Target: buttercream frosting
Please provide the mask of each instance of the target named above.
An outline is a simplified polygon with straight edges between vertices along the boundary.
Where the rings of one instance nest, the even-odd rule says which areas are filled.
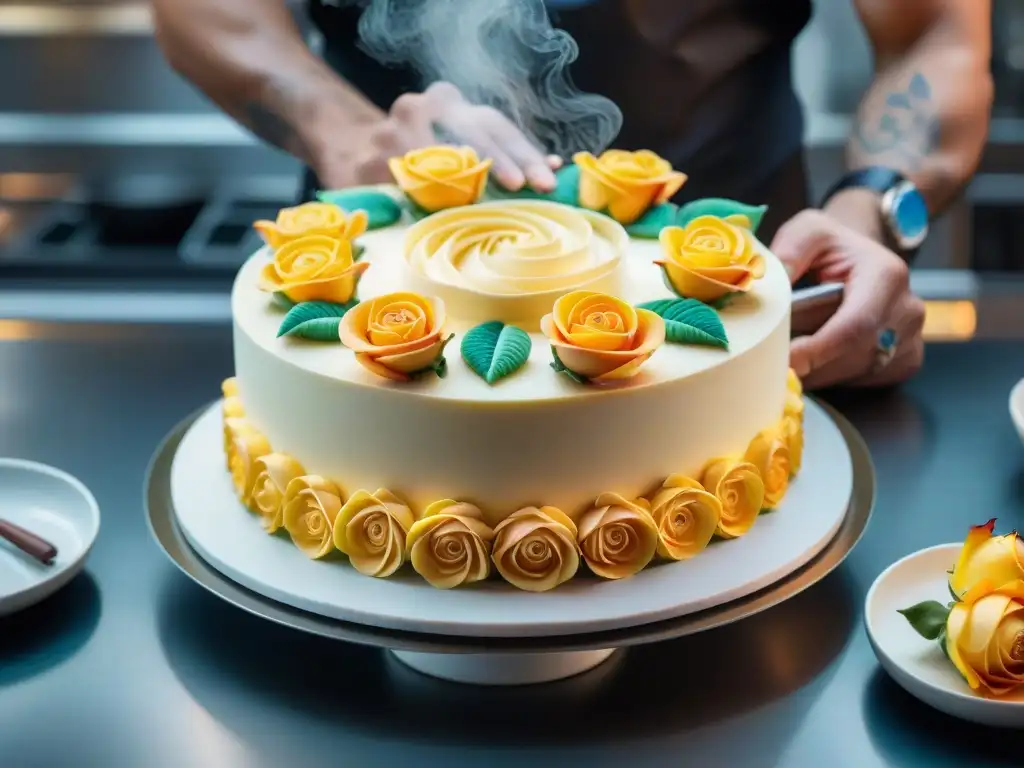
[[[629,239],[622,227],[606,217],[557,203],[533,200],[509,200],[450,209],[421,220],[407,231],[404,251],[411,278],[423,293],[442,296],[453,316],[472,324],[496,320],[533,329],[558,296],[577,288],[614,292],[621,283],[620,261]]]

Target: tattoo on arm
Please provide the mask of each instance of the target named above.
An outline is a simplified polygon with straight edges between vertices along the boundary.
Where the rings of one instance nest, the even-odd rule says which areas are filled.
[[[297,117],[300,106],[290,94],[291,90],[283,85],[272,85],[262,100],[248,102],[242,105],[240,119],[255,135],[264,141],[305,161],[309,161],[309,149],[301,136],[294,128],[294,121]]]
[[[898,90],[888,93],[881,108],[866,108],[856,121],[853,136],[855,149],[869,158],[885,156],[899,162],[909,171],[917,170],[923,160],[938,146],[940,137],[940,119],[932,99],[931,86],[922,74],[916,72],[904,90]]]

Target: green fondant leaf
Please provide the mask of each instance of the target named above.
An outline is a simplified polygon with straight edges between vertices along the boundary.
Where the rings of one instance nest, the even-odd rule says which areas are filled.
[[[638,305],[638,308],[650,310],[664,319],[666,328],[666,340],[672,343],[712,346],[724,349],[728,349],[728,339],[723,324],[714,309],[694,299],[681,298],[656,300]]]
[[[575,164],[570,163],[555,171],[556,187],[551,193],[539,192],[527,186],[517,190],[507,190],[493,180],[489,180],[484,199],[498,200],[511,199],[535,199],[552,201],[578,207],[579,169]]]
[[[423,368],[409,373],[410,378],[415,379],[420,378],[431,373],[435,374],[440,378],[444,378],[447,374],[447,361],[444,355],[444,351],[449,342],[454,338],[455,334],[451,334],[443,340],[437,355],[431,363]]]
[[[552,346],[551,350],[553,358],[551,366],[556,372],[561,373],[565,375],[576,383],[583,384],[590,383],[588,378],[576,373],[569,369],[563,364],[558,355],[556,349]]]
[[[345,304],[315,301],[299,303],[293,306],[282,321],[276,336],[294,335],[310,339],[324,341],[339,341],[337,333],[340,320],[348,310],[357,305],[354,299]]]
[[[516,326],[506,325],[499,321],[491,321],[479,325],[469,330],[463,337],[461,344],[461,354],[468,366],[489,384],[493,384],[499,380],[515,372],[526,363],[530,353],[532,344],[529,334]]]
[[[731,302],[742,292],[730,292],[719,298],[711,301],[705,302],[707,305],[717,310],[723,309],[731,304]]]
[[[276,292],[272,294],[274,302],[279,306],[285,309],[290,309],[296,305],[295,302],[291,301],[283,292]]]
[[[325,190],[317,193],[317,197],[321,202],[332,203],[350,212],[357,210],[365,210],[368,217],[368,229],[372,230],[389,226],[397,222],[401,215],[401,207],[396,200],[386,193],[371,187],[358,187],[349,189],[333,190]]]
[[[678,207],[671,203],[663,203],[647,210],[642,217],[632,224],[626,226],[627,232],[636,238],[657,239],[662,228],[675,224]]]
[[[950,610],[937,601],[932,600],[922,602],[905,609],[898,610],[898,612],[905,617],[918,634],[929,640],[937,640],[944,629]]]
[[[364,255],[365,251],[365,246],[355,241],[352,246],[353,253],[352,255],[353,261],[357,261]]]
[[[680,208],[676,217],[676,225],[684,227],[696,217],[708,215],[723,218],[736,215],[745,216],[750,222],[750,228],[752,232],[756,232],[767,209],[766,205],[753,206],[725,198],[704,198],[687,203]]]

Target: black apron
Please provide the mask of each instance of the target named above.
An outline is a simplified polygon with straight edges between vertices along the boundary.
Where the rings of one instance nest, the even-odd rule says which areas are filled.
[[[768,242],[779,225],[808,204],[802,145],[803,115],[792,81],[791,62],[792,42],[810,19],[811,0],[590,0],[577,7],[549,9],[554,25],[572,35],[579,47],[579,57],[570,67],[571,78],[582,91],[600,94],[613,100],[623,112],[623,125],[613,147],[654,150],[690,177],[674,202],[714,196],[770,205],[759,236]],[[310,0],[311,17],[324,36],[323,58],[337,73],[385,111],[401,93],[422,90],[427,84],[410,69],[382,66],[358,47],[359,2]],[[309,197],[319,184],[309,173],[305,193]]]

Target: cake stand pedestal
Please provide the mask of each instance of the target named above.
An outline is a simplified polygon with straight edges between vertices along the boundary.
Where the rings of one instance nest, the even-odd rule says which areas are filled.
[[[323,636],[387,649],[400,664],[431,676],[460,683],[510,685],[548,682],[579,674],[621,657],[620,649],[696,633],[746,618],[794,596],[835,570],[861,538],[870,517],[875,495],[875,477],[868,450],[854,428],[832,408],[808,401],[818,425],[809,432],[808,458],[815,456],[814,432],[821,434],[823,419],[841,445],[852,469],[852,489],[823,543],[814,545],[809,556],[797,558],[736,590],[666,609],[651,596],[666,586],[660,583],[688,563],[666,564],[644,582],[639,576],[613,584],[577,579],[546,595],[523,594],[508,585],[494,584],[477,606],[512,606],[512,617],[519,611],[562,609],[549,599],[560,593],[572,603],[585,605],[592,615],[538,621],[510,619],[505,623],[446,622],[438,618],[463,602],[423,606],[433,600],[465,600],[457,590],[423,592],[414,574],[409,580],[375,580],[357,575],[367,590],[388,588],[402,607],[384,615],[316,602],[316,595],[304,596],[274,588],[279,574],[262,575],[229,553],[204,551],[202,531],[184,526],[172,490],[175,460],[191,430],[210,410],[205,408],[176,427],[153,456],[147,475],[145,490],[148,521],[155,540],[179,569],[201,586],[229,603],[267,620]],[[291,545],[266,536],[234,501],[222,521],[240,520],[271,546]],[[782,507],[775,515],[821,515],[821,505],[811,504],[805,509]],[[310,563],[313,568],[336,569],[337,576],[312,581],[334,583],[351,570],[340,564]],[[638,613],[637,597],[654,601],[652,610]],[[192,484],[215,496],[204,477]],[[211,471],[223,473],[223,461],[210,463]],[[710,557],[702,573],[715,569]],[[194,523],[196,514],[183,515]],[[266,562],[265,551],[256,561]]]

